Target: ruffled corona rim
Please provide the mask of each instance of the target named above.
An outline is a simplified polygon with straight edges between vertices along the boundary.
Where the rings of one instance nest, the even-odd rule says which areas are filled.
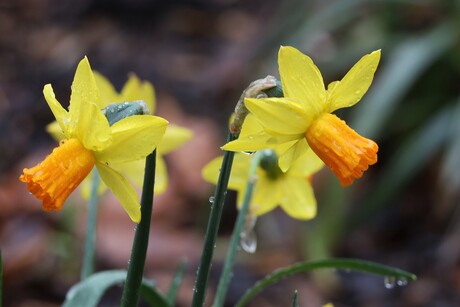
[[[354,179],[362,177],[364,171],[368,169],[369,165],[374,165],[377,161],[377,156],[378,146],[375,142],[360,135],[334,114],[324,113],[313,122],[305,134],[306,140],[312,149],[335,174],[338,178],[342,186],[347,186],[352,184]]]
[[[61,141],[60,145],[53,150],[51,154],[46,157],[44,161],[33,167],[24,169],[22,174],[19,179],[23,182],[27,183],[27,189],[40,200],[42,200],[42,206],[43,210],[48,211],[54,210],[59,211],[68,197],[89,173],[95,164],[96,160],[92,152],[88,150],[76,139]]]

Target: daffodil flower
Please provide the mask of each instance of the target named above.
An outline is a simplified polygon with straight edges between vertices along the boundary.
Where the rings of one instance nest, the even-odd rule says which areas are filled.
[[[27,184],[29,191],[42,201],[42,206],[45,211],[55,210],[59,211],[70,194],[92,170],[96,166],[102,179],[119,200],[131,219],[135,222],[139,222],[141,218],[139,199],[135,189],[130,185],[125,177],[117,169],[115,165],[144,158],[154,150],[164,134],[167,126],[167,121],[159,117],[148,115],[135,115],[122,120],[110,126],[107,119],[101,111],[100,106],[101,100],[94,76],[86,56],[78,65],[72,86],[69,110],[65,110],[55,97],[51,84],[46,84],[43,91],[46,100],[65,138],[60,143],[45,160],[34,167],[24,170],[19,179]]]
[[[293,164],[287,172],[282,172],[278,165],[278,158],[274,149],[265,149],[263,153],[264,155],[257,170],[257,180],[255,184],[252,199],[250,205],[250,215],[254,217],[262,215],[271,211],[279,205],[287,214],[294,218],[305,220],[313,218],[316,214],[316,201],[311,183],[311,179],[312,175],[320,170],[324,165],[322,161],[310,150],[301,155]],[[229,181],[228,188],[237,191],[237,201],[238,207],[241,207],[249,178],[248,173],[253,155],[240,153],[236,153],[234,159]],[[202,170],[202,174],[206,181],[216,184],[223,157],[218,157],[207,164]]]
[[[251,151],[276,147],[280,155],[279,165],[282,171],[287,171],[310,147],[337,176],[343,186],[350,185],[355,178],[360,178],[365,170],[371,165],[376,163],[378,147],[376,143],[359,135],[335,115],[331,113],[338,109],[352,106],[358,102],[366,92],[371,84],[380,59],[380,49],[362,57],[350,70],[341,81],[331,82],[326,91],[320,71],[309,57],[292,47],[280,47],[278,62],[281,81],[284,94],[284,98],[245,98],[245,105],[248,109],[262,125],[263,130],[256,133],[244,133],[244,126],[240,138],[223,146],[223,150],[240,151]]]
[[[95,81],[100,92],[101,99],[98,104],[99,108],[102,109],[113,103],[119,103],[142,100],[147,106],[150,114],[154,114],[156,104],[154,87],[150,82],[142,81],[134,74],[130,74],[127,81],[118,93],[115,88],[108,79],[98,72],[94,72]],[[160,143],[157,148],[156,170],[154,191],[157,195],[166,191],[168,180],[168,175],[166,165],[163,156],[178,148],[192,137],[192,132],[188,129],[172,124],[168,124],[166,131]],[[117,169],[131,181],[136,186],[140,188],[143,184],[145,160],[140,160],[116,164]],[[47,131],[58,141],[62,139],[62,133],[56,121],[47,126]],[[81,187],[82,194],[84,198],[89,198],[92,173],[82,184]],[[105,192],[106,186],[101,182],[98,188],[98,193],[101,194]]]

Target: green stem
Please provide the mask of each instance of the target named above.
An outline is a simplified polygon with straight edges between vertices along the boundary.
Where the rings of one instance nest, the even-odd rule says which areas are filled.
[[[151,220],[153,205],[154,186],[155,180],[156,156],[156,149],[146,159],[144,178],[141,201],[141,221],[136,227],[134,240],[128,267],[128,271],[121,301],[121,307],[132,307],[137,306],[139,298],[139,291],[142,280],[149,238]]]
[[[81,273],[81,280],[83,280],[90,276],[94,271],[95,246],[96,236],[96,227],[98,204],[98,189],[100,182],[100,178],[96,168],[94,168],[92,173],[93,175],[91,183],[91,187],[89,205],[88,212],[87,225],[85,237],[84,253],[83,257],[83,261]]]
[[[240,241],[240,237],[249,209],[255,183],[257,179],[256,174],[257,169],[263,156],[263,151],[259,151],[255,153],[250,165],[248,180],[246,188],[242,206],[239,211],[237,219],[232,234],[229,247],[220,279],[214,302],[213,306],[218,307],[223,306],[228,287],[232,274],[232,270],[236,254]]]
[[[252,288],[248,289],[241,299],[237,302],[236,307],[241,307],[246,305],[250,299],[267,287],[283,278],[299,273],[306,272],[317,269],[326,268],[351,270],[375,274],[401,281],[403,285],[407,282],[416,280],[416,276],[414,274],[392,267],[368,261],[355,259],[332,258],[322,260],[302,262],[288,267],[278,269],[268,275],[263,279],[258,281]]]
[[[213,202],[208,222],[203,249],[195,283],[194,292],[192,303],[192,307],[202,307],[205,299],[208,281],[215,244],[223,210],[223,206],[224,202],[234,155],[235,152],[225,151],[221,169],[217,184]],[[227,142],[234,140],[239,136],[229,132],[227,139]]]

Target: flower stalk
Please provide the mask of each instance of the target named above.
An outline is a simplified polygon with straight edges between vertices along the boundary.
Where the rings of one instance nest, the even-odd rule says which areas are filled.
[[[136,227],[134,240],[128,267],[128,270],[121,301],[121,307],[130,307],[137,306],[139,299],[139,292],[142,280],[149,238],[153,203],[155,177],[156,159],[156,149],[151,154],[147,156],[145,166],[144,182],[142,191],[141,202],[141,221]]]
[[[90,276],[94,271],[95,246],[96,238],[96,226],[98,206],[98,189],[100,182],[100,178],[97,169],[93,168],[93,175],[91,183],[90,199],[89,202],[87,224],[85,237],[85,241],[83,258],[83,262],[81,272],[81,280],[83,280]]]
[[[213,307],[219,307],[223,306],[228,288],[231,279],[233,266],[237,250],[240,242],[241,234],[249,209],[255,184],[257,180],[256,172],[261,160],[264,156],[264,151],[259,151],[254,154],[249,171],[249,175],[246,190],[241,208],[240,209],[238,215],[232,234],[229,247],[220,279],[214,302]]]
[[[192,307],[202,307],[205,299],[207,286],[215,244],[223,210],[224,202],[234,156],[234,152],[226,151],[224,154],[221,170],[217,184],[208,224],[206,232],[204,244],[199,267],[198,266],[197,277],[195,282],[194,293],[192,303]],[[229,132],[227,139],[227,142],[237,139],[238,135],[233,134]]]

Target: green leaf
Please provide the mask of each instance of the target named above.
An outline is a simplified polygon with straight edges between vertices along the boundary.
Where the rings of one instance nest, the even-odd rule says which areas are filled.
[[[308,272],[313,270],[325,268],[350,270],[375,274],[383,276],[386,279],[390,278],[396,282],[401,281],[401,284],[416,280],[416,276],[411,273],[395,268],[368,261],[353,259],[348,259],[333,258],[315,261],[310,261],[298,263],[288,267],[278,269],[268,275],[263,279],[258,281],[254,286],[246,291],[246,292],[236,305],[238,307],[243,307],[252,298],[268,286],[286,277],[299,273]]]
[[[80,306],[91,307],[96,306],[105,292],[111,287],[120,284],[124,282],[127,274],[126,270],[112,270],[97,273],[78,283],[71,288],[67,294],[63,307],[82,307]],[[161,294],[156,289],[152,282],[145,279],[143,279],[140,291],[141,295],[150,306],[163,307],[169,307],[171,306]]]
[[[182,260],[179,266],[173,279],[170,287],[166,295],[166,298],[169,303],[169,304],[174,305],[177,295],[177,293],[182,282],[185,272],[186,265],[187,261],[186,260]]]

